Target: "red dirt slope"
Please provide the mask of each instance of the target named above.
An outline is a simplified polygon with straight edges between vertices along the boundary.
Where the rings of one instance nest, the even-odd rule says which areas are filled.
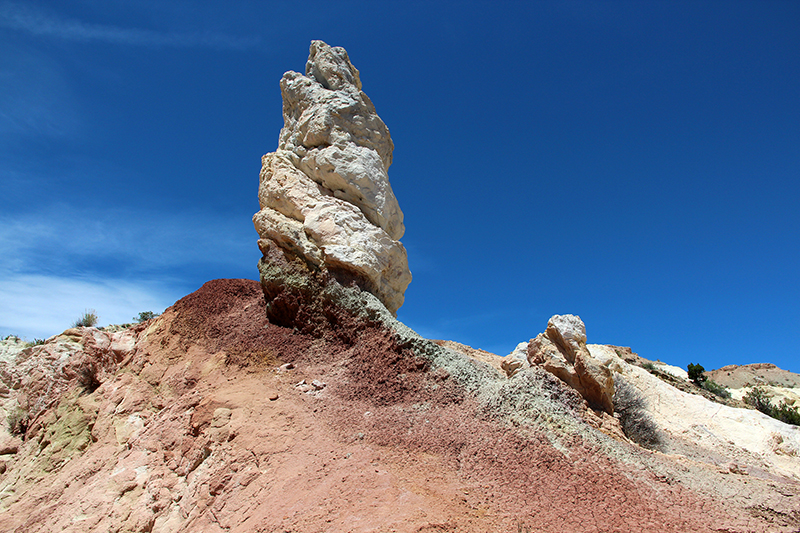
[[[694,492],[638,464],[630,466],[551,420],[522,428],[490,408],[448,373],[397,340],[395,334],[380,323],[359,318],[340,310],[327,310],[337,318],[321,338],[267,323],[260,284],[246,280],[214,280],[175,304],[157,319],[136,331],[136,344],[115,367],[99,372],[100,386],[92,392],[77,385],[51,402],[40,424],[31,427],[0,478],[0,530],[22,532],[66,531],[241,532],[484,532],[489,531],[612,532],[768,531],[771,523]],[[570,412],[582,410],[579,397],[543,372],[538,386]],[[645,453],[655,463],[669,460],[626,443],[617,444],[632,460]],[[97,352],[96,330],[85,328],[81,342]],[[89,434],[86,447],[65,451],[65,441]],[[293,363],[294,369],[279,369],[282,363]]]

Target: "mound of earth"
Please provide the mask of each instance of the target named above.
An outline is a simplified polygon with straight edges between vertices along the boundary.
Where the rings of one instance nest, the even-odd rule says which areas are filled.
[[[5,416],[17,419],[17,437],[5,432],[0,471],[0,530],[9,532],[92,531],[202,532],[537,531],[547,532],[634,531],[795,531],[800,523],[797,479],[768,472],[724,471],[694,456],[669,454],[644,449],[613,432],[603,433],[600,414],[590,411],[579,395],[544,370],[529,367],[509,380],[489,364],[420,337],[401,324],[370,294],[349,288],[311,332],[269,324],[260,283],[246,280],[215,280],[176,303],[157,319],[121,332],[108,333],[92,328],[77,328],[17,353],[14,359],[0,364]]]
[[[780,369],[776,365],[769,363],[756,363],[744,365],[729,365],[705,373],[709,378],[726,387],[734,389],[764,385],[789,388],[800,388],[800,374]]]
[[[779,368],[773,364],[767,363],[758,363],[745,365],[730,365],[705,373],[709,378],[727,387],[734,399],[743,402],[753,389],[758,388],[768,400],[776,407],[783,404],[796,408],[800,408],[800,375]]]

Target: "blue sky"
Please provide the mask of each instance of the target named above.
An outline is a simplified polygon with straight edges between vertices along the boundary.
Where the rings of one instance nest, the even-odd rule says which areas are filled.
[[[125,322],[145,309],[159,312],[209,279],[232,277],[257,278],[258,248],[250,217],[256,212],[260,156],[275,149],[282,124],[279,79],[286,70],[303,71],[312,38],[346,48],[396,145],[389,177],[406,219],[405,243],[414,277],[397,317],[426,337],[455,340],[503,355],[543,330],[551,314],[577,313],[586,323],[589,342],[630,346],[642,356],[684,366],[693,361],[706,367],[767,361],[800,373],[800,209],[800,2],[303,2],[267,2],[45,1],[0,2],[0,336],[46,337],[64,329],[87,308],[97,309],[101,324]]]

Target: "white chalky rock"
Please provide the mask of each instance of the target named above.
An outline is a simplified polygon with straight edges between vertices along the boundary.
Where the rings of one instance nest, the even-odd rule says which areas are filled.
[[[506,373],[508,377],[511,377],[524,368],[528,368],[531,366],[528,360],[528,342],[520,342],[510,354],[503,358],[501,365],[501,367]]]
[[[576,354],[580,351],[581,345],[585,345],[587,340],[585,326],[581,319],[577,316],[569,314],[565,315],[554,315],[548,322],[546,333],[550,340],[562,349],[570,363],[574,363]]]
[[[591,354],[586,345],[586,328],[580,317],[573,315],[554,315],[548,322],[546,331],[530,341],[527,347],[528,360],[530,364],[540,366],[560,379],[576,390],[594,407],[598,407],[609,413],[613,413],[614,382],[608,364],[608,359],[604,362],[597,359]]]
[[[259,192],[260,210],[254,217],[254,225],[261,238],[273,241],[318,268],[351,272],[364,282],[364,288],[376,295],[393,314],[402,305],[406,288],[411,280],[405,248],[399,241],[404,232],[403,216],[389,183],[387,169],[391,165],[393,146],[388,129],[376,113],[373,104],[362,90],[359,72],[350,62],[345,49],[331,47],[320,41],[312,41],[305,75],[289,71],[281,80],[284,122],[277,151],[263,156]]]

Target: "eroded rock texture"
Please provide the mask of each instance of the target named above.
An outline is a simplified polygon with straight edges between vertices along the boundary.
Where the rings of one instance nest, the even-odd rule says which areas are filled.
[[[250,280],[214,280],[180,300],[154,320],[117,332],[86,328],[70,329],[34,347],[9,338],[0,365],[0,531],[17,533],[90,532],[212,533],[266,531],[366,533],[378,531],[483,533],[487,531],[701,533],[712,531],[771,533],[798,531],[798,440],[793,428],[755,411],[729,408],[683,392],[620,357],[617,347],[588,345],[594,357],[652,399],[653,414],[665,436],[663,454],[638,447],[600,421],[574,390],[541,367],[523,368],[510,380],[497,373],[495,356],[454,342],[426,340],[395,320],[372,293],[327,285],[321,291],[341,293],[321,308],[305,305],[297,311],[309,329],[280,327],[268,322],[261,284]]]
[[[530,366],[537,366],[543,368],[577,391],[593,407],[613,414],[614,383],[608,365],[596,359],[587,349],[585,325],[579,317],[574,315],[554,315],[549,321],[545,332],[532,339],[527,343],[521,343],[503,362],[502,367],[510,378],[521,370]]]
[[[375,295],[394,314],[403,303],[405,290],[411,280],[406,251],[399,241],[404,232],[403,216],[389,182],[387,171],[392,161],[393,144],[386,126],[377,114],[371,101],[362,90],[359,72],[352,64],[343,48],[329,46],[321,41],[312,41],[305,75],[290,71],[281,80],[284,122],[277,150],[262,157],[259,193],[260,210],[253,219],[263,257],[260,263],[261,279],[269,303],[279,298],[275,305],[282,311],[272,318],[282,325],[295,325],[292,310],[308,293],[304,275],[294,278],[276,275],[284,269],[270,260],[280,254],[281,262],[295,265],[291,270],[306,270],[311,274],[349,286],[355,285]]]

